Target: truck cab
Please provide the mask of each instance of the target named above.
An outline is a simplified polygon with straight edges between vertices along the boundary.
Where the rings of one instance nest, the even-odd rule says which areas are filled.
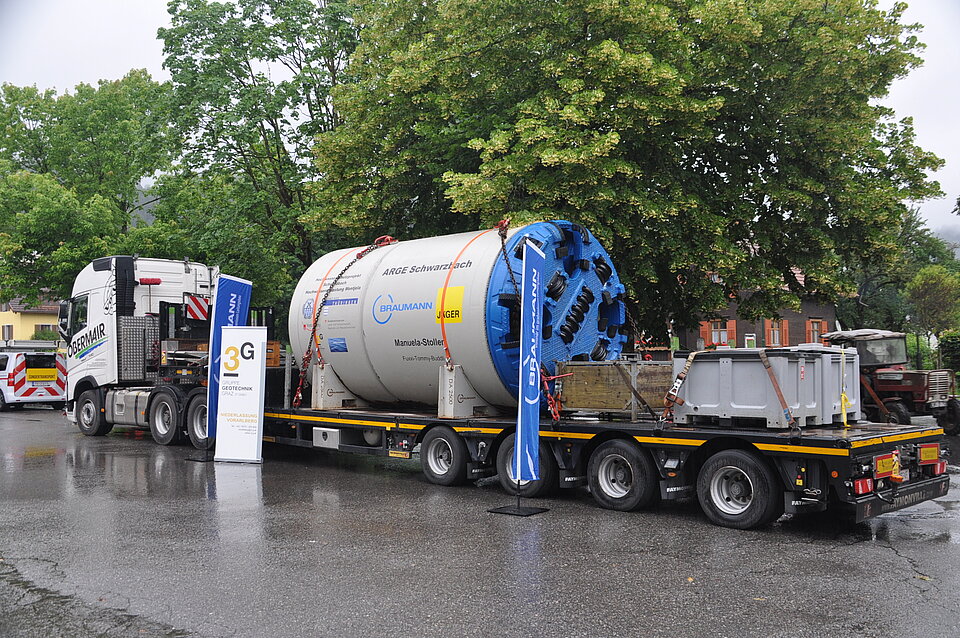
[[[70,300],[61,305],[59,328],[66,345],[67,392],[67,416],[75,423],[82,412],[88,424],[99,423],[97,430],[107,430],[104,416],[123,414],[127,405],[123,394],[108,396],[107,392],[155,385],[160,354],[159,329],[161,303],[187,304],[192,300],[209,300],[217,272],[203,264],[194,262],[139,258],[134,256],[111,256],[94,260],[77,275]],[[86,412],[78,408],[78,400],[86,395]],[[193,311],[202,314],[208,306],[202,303]],[[125,423],[128,419],[122,418],[113,422]],[[119,404],[107,399],[119,399]]]

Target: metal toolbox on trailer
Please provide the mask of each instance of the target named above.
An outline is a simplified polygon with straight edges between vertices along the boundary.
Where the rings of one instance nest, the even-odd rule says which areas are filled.
[[[716,350],[697,352],[678,395],[683,400],[674,407],[675,422],[679,424],[715,424],[723,426],[785,428],[790,427],[773,383],[760,358],[761,349],[720,347]],[[827,425],[842,421],[841,395],[845,393],[848,422],[856,422],[859,411],[859,363],[855,352],[816,344],[806,344],[799,346],[765,350],[773,374],[797,427]],[[677,376],[685,366],[689,353],[676,353],[672,372]]]

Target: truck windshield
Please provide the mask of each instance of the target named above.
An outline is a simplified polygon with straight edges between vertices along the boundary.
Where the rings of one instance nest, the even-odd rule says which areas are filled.
[[[903,364],[907,362],[905,339],[896,338],[861,341],[857,343],[857,348],[860,359],[860,364],[866,366]]]

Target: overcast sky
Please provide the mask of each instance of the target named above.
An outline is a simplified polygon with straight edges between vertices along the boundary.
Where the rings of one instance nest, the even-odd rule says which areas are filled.
[[[94,84],[100,79],[117,79],[133,68],[146,68],[157,79],[169,79],[162,67],[162,45],[156,38],[156,29],[169,24],[165,0],[0,0],[0,82],[66,90],[82,82]],[[920,37],[927,45],[924,66],[894,85],[886,104],[895,109],[899,117],[913,116],[919,144],[947,161],[945,167],[935,175],[947,196],[939,200],[922,203],[921,209],[931,228],[937,231],[953,225],[960,235],[960,218],[950,213],[960,195],[960,118],[955,114],[960,104],[960,44],[960,0],[913,0],[907,12],[907,21],[925,25]],[[890,7],[895,0],[880,0],[881,7]]]

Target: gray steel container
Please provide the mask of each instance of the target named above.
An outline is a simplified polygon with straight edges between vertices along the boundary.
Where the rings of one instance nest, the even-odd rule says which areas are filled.
[[[773,385],[761,361],[758,349],[720,347],[716,351],[698,352],[679,394],[685,403],[674,407],[675,423],[717,424],[723,426],[785,428],[789,427]],[[767,356],[790,411],[798,426],[830,425],[841,420],[841,393],[845,390],[848,400],[848,422],[855,422],[860,408],[859,393],[859,366],[855,351],[813,344],[805,344],[797,347],[766,349]],[[689,353],[676,353],[674,361],[674,375],[680,374]],[[846,384],[841,382],[841,368]]]

